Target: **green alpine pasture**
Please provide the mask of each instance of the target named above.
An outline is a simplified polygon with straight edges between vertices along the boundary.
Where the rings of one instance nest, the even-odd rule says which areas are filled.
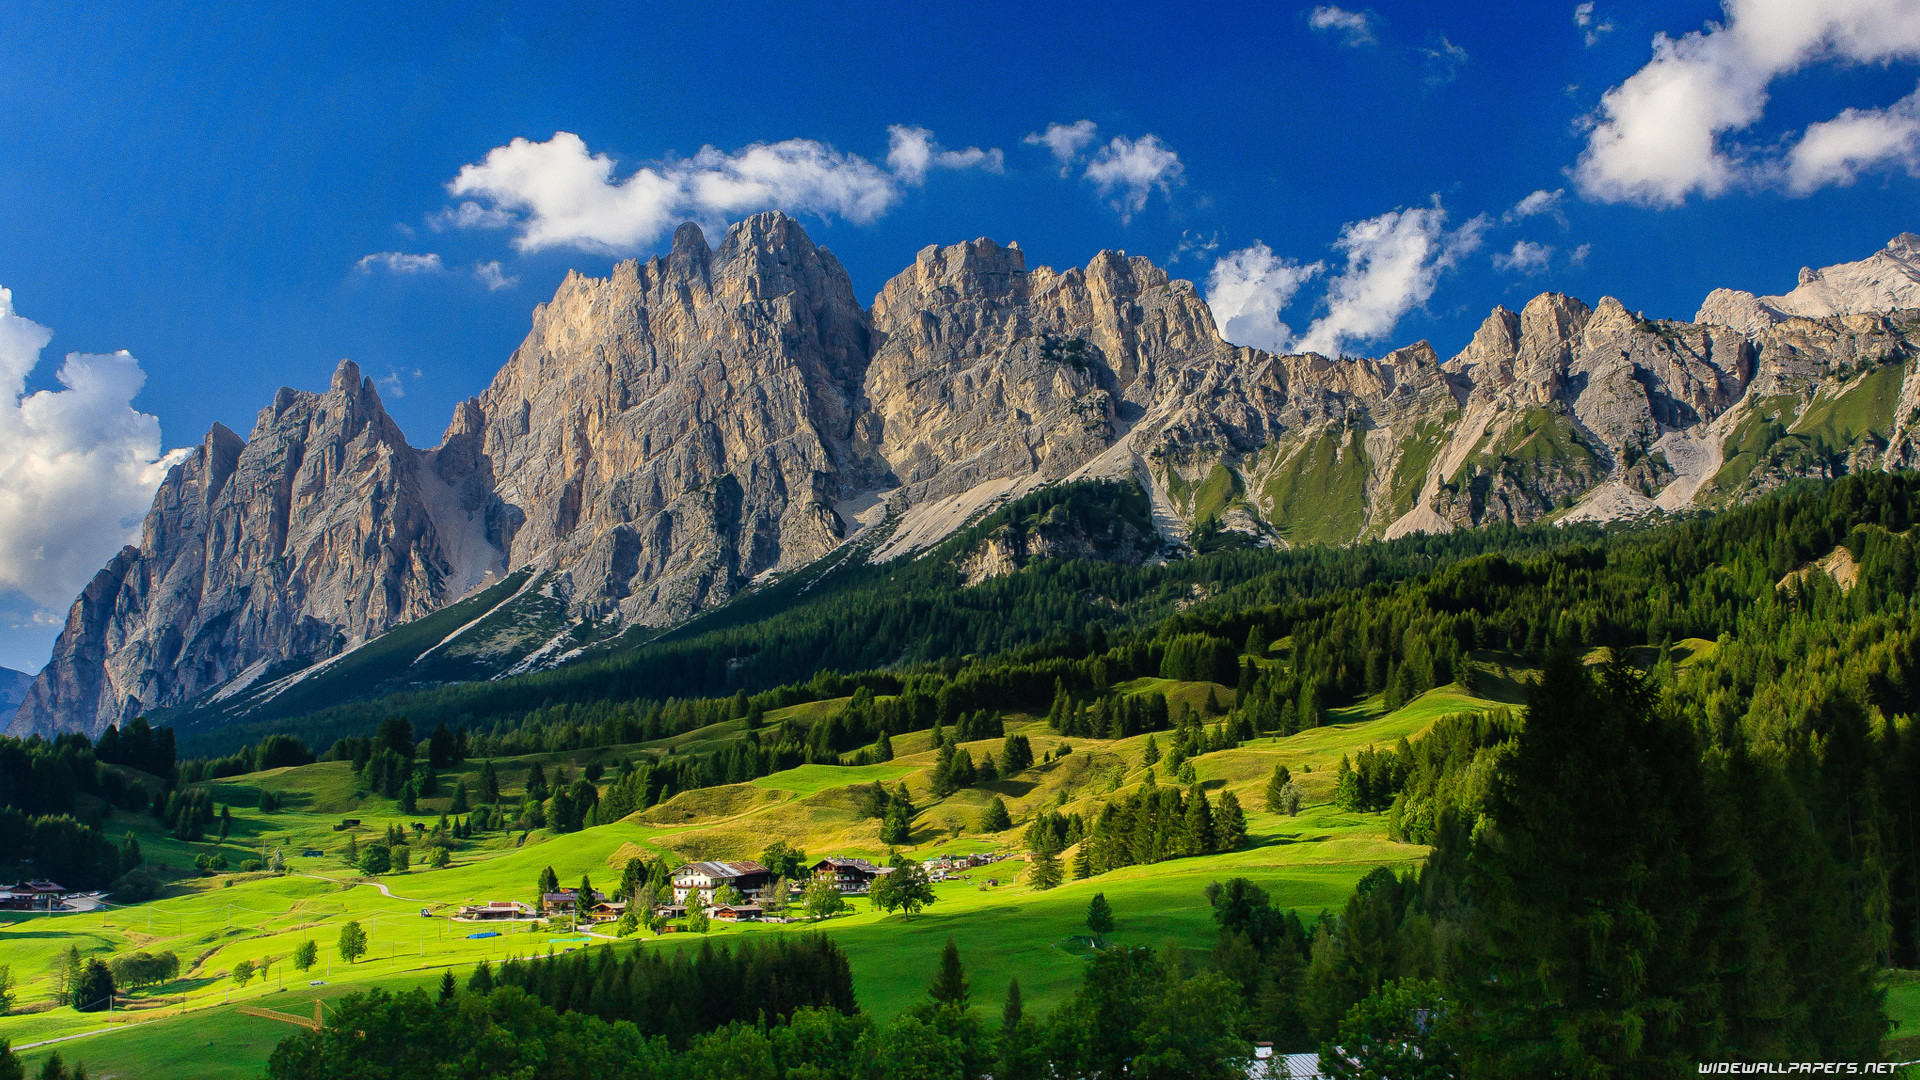
[[[821,855],[888,856],[875,820],[860,814],[858,786],[905,784],[919,809],[907,854],[996,851],[1015,856],[937,885],[938,903],[913,918],[874,911],[862,898],[826,925],[850,957],[862,1006],[886,1015],[917,1001],[948,935],[961,942],[977,993],[993,1007],[1016,972],[1030,1006],[1045,1008],[1071,992],[1086,950],[1076,946],[1090,896],[1102,891],[1118,914],[1120,942],[1208,949],[1216,933],[1203,892],[1209,882],[1247,876],[1305,915],[1339,907],[1361,877],[1374,866],[1413,867],[1426,849],[1389,840],[1384,815],[1342,812],[1328,802],[1341,756],[1418,735],[1440,715],[1494,704],[1445,686],[1385,715],[1377,699],[1338,711],[1334,724],[1288,737],[1260,739],[1192,759],[1199,781],[1212,792],[1234,790],[1249,811],[1250,843],[1233,852],[1132,867],[1039,893],[1020,880],[1020,830],[1042,810],[1084,811],[1147,778],[1144,735],[1118,740],[1064,738],[1024,715],[1008,719],[1008,732],[1028,735],[1039,763],[1022,773],[934,800],[929,790],[934,754],[926,731],[897,737],[894,761],[862,766],[804,765],[746,783],[686,792],[618,822],[566,834],[497,832],[457,843],[451,866],[366,878],[342,858],[348,835],[363,845],[381,838],[389,825],[433,827],[457,780],[477,791],[479,762],[442,774],[442,794],[404,817],[394,802],[364,793],[347,763],[326,761],[212,782],[214,800],[232,808],[234,825],[225,844],[184,844],[139,816],[116,815],[112,835],[133,832],[152,862],[188,867],[194,855],[218,848],[233,862],[277,849],[288,858],[287,874],[233,873],[186,879],[160,900],[86,913],[11,917],[0,923],[0,960],[15,973],[18,1007],[0,1020],[0,1035],[22,1051],[30,1071],[52,1050],[87,1063],[92,1076],[255,1076],[288,1024],[235,1012],[243,1004],[310,1017],[314,1001],[361,989],[437,982],[449,967],[463,980],[476,962],[577,948],[686,948],[712,937],[812,931],[813,924],[715,926],[709,935],[580,936],[537,923],[473,924],[450,919],[459,904],[533,897],[539,875],[549,865],[568,886],[585,875],[610,888],[628,858],[751,858],[775,838]],[[169,949],[182,960],[179,981],[124,997],[127,1007],[113,1014],[83,1013],[54,1002],[56,964],[74,946],[84,958]],[[503,785],[514,791],[533,765],[615,760],[640,746],[495,760]],[[1284,762],[1311,795],[1297,818],[1264,812],[1264,780]],[[1160,692],[1196,708],[1232,692],[1215,684],[1143,679],[1122,692]],[[371,941],[367,955],[350,965],[337,952],[340,928],[359,921]],[[982,834],[978,825],[995,795],[1007,804],[1017,824],[1008,833]],[[703,744],[740,736],[737,721],[678,737]],[[266,974],[238,987],[229,975],[242,960],[266,965]],[[289,958],[308,939],[320,952],[312,970],[297,971]],[[283,810],[259,813],[261,791],[278,794]],[[1000,748],[993,739],[964,745],[979,758]],[[838,703],[812,703],[801,721],[825,714]]]

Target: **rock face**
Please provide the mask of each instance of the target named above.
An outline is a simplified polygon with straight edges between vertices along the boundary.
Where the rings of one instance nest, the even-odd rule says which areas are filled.
[[[962,556],[962,578],[977,582],[1050,555],[1138,559],[1224,545],[1334,543],[1503,522],[1603,519],[1733,501],[1791,478],[1920,461],[1920,239],[1905,233],[1869,260],[1802,274],[1802,286],[1779,298],[1717,290],[1695,323],[1647,320],[1616,301],[1541,294],[1517,312],[1496,307],[1464,350],[1444,363],[1424,341],[1372,360],[1272,354],[1223,342],[1199,292],[1143,259],[1105,251],[1081,269],[1028,268],[1023,251],[985,239],[924,250],[863,310],[839,262],[787,217],[764,213],[733,226],[715,249],[689,224],[661,258],[619,264],[606,280],[569,275],[485,393],[459,406],[438,449],[410,449],[359,371],[344,363],[324,395],[282,390],[245,442],[220,426],[160,487],[138,546],[121,551],[76,600],[49,666],[33,681],[12,730],[98,729],[146,711],[279,691],[386,630],[471,597],[428,653],[503,657],[502,672],[562,662],[606,627],[671,624],[868,533],[856,550],[884,560],[923,550],[1022,492],[1075,479],[1129,480],[1150,493],[1154,520],[1091,533],[1068,516],[998,529]],[[471,629],[514,603],[539,612],[511,631]]]
[[[458,512],[459,493],[434,471],[436,454],[409,448],[370,383],[350,361],[341,363],[324,395],[283,389],[259,416],[248,442],[217,424],[190,458],[168,473],[145,520],[140,545],[125,547],[89,584],[74,605],[47,668],[36,678],[11,727],[16,733],[72,728],[95,732],[146,711],[259,679],[280,663],[329,657],[393,626],[431,612],[499,568],[483,559],[457,566],[447,553],[472,554],[474,523]]]
[[[0,668],[0,724],[10,722],[18,706],[23,699],[32,681],[32,675],[6,668]]]
[[[1814,318],[1920,308],[1920,235],[1905,231],[1892,239],[1885,248],[1866,259],[1816,270],[1802,267],[1795,289],[1781,296],[1759,296],[1740,290],[1721,288],[1709,294],[1694,321],[1728,326],[1750,334],[1795,316]]]

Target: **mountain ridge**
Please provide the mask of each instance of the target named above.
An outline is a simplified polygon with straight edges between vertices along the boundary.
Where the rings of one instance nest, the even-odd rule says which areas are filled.
[[[1148,495],[1160,544],[1117,547],[1140,559],[1231,537],[1248,544],[1342,543],[1506,522],[1597,520],[1723,504],[1798,477],[1913,464],[1920,408],[1915,311],[1866,309],[1907,300],[1902,281],[1920,282],[1920,241],[1905,233],[1868,259],[1801,275],[1820,285],[1819,301],[1710,295],[1698,323],[1645,319],[1609,296],[1593,306],[1554,292],[1490,313],[1465,349],[1444,362],[1424,340],[1373,359],[1273,354],[1224,342],[1198,289],[1143,258],[1103,251],[1084,267],[1028,269],[1022,249],[985,239],[925,248],[863,308],[837,259],[781,213],[747,218],[711,248],[697,226],[682,225],[666,255],[619,263],[606,279],[570,273],[485,392],[459,405],[438,448],[410,448],[357,368],[344,361],[324,395],[282,389],[245,441],[220,426],[164,481],[141,533],[84,591],[12,726],[13,731],[96,730],[155,708],[297,680],[388,632],[516,575],[511,596],[440,643],[480,675],[559,664],[628,627],[670,627],[768,578],[810,565],[877,527],[861,558],[914,556],[1005,501],[1049,484],[1092,479],[1135,483]],[[999,552],[971,552],[967,580],[1012,570],[1031,551],[1010,537]]]

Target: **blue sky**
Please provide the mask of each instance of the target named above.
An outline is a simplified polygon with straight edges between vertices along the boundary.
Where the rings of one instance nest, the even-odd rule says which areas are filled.
[[[436,443],[456,401],[482,390],[568,269],[603,275],[617,258],[659,252],[680,214],[715,223],[780,204],[839,255],[866,298],[925,245],[985,236],[1020,242],[1032,264],[1079,265],[1104,247],[1150,256],[1208,288],[1244,343],[1376,354],[1420,338],[1457,351],[1489,308],[1551,289],[1685,319],[1713,286],[1784,292],[1798,267],[1861,258],[1919,221],[1919,1],[1525,4],[973,5],[961,11],[894,5],[286,5],[32,4],[10,8],[0,68],[0,284],[12,291],[13,323],[50,329],[51,341],[0,407],[47,451],[0,448],[0,664],[35,670],[71,597],[144,511],[162,452],[194,443],[215,420],[244,433],[280,384],[318,390],[343,356],[381,381],[388,405],[417,446]],[[1032,136],[1094,129],[1064,160]],[[71,394],[66,410],[17,401],[20,390]],[[72,390],[57,376],[64,356],[114,353],[76,365]],[[663,195],[626,183],[645,168]],[[32,365],[20,330],[11,369]]]

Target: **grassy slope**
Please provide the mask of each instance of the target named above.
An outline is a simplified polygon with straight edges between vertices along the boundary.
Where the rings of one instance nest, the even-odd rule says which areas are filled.
[[[154,1025],[61,1045],[65,1057],[149,1076],[251,1075],[286,1028],[268,1021],[234,1019],[226,999],[310,1012],[312,995],[436,979],[446,965],[463,972],[481,958],[547,951],[553,933],[516,926],[500,938],[469,940],[470,927],[440,918],[459,902],[527,897],[547,865],[570,885],[586,872],[604,885],[630,855],[750,857],[777,835],[812,852],[884,856],[876,821],[859,818],[852,784],[905,782],[922,810],[914,826],[914,852],[1018,849],[1018,830],[997,835],[974,832],[991,795],[1003,797],[1022,826],[1042,806],[1083,810],[1145,779],[1142,736],[1121,740],[1062,739],[1037,721],[1015,716],[1009,728],[1029,735],[1038,756],[1068,744],[1073,752],[1013,778],[934,802],[928,793],[929,739],[924,731],[895,739],[896,761],[862,768],[808,765],[743,785],[685,793],[639,816],[570,835],[497,834],[461,847],[451,868],[384,876],[393,898],[360,881],[336,854],[345,839],[331,828],[342,816],[362,817],[362,843],[399,818],[394,803],[361,795],[344,763],[324,762],[222,781],[214,797],[234,804],[236,842],[227,851],[263,842],[294,852],[313,845],[328,855],[292,858],[292,874],[189,879],[184,893],[132,908],[0,923],[0,962],[12,963],[24,1005],[42,1010],[0,1019],[0,1035],[18,1044],[98,1029],[106,1020],[48,1004],[51,965],[70,944],[99,955],[139,948],[171,949],[181,956],[187,974],[162,995],[140,995],[134,1018]],[[1030,1001],[1045,1009],[1072,988],[1080,960],[1064,941],[1080,929],[1088,896],[1103,891],[1121,917],[1120,941],[1207,948],[1213,928],[1200,892],[1209,881],[1245,875],[1274,891],[1280,902],[1311,913],[1338,906],[1360,876],[1375,864],[1413,865],[1425,852],[1387,839],[1382,815],[1346,814],[1320,803],[1293,820],[1264,813],[1260,792],[1274,762],[1288,762],[1317,803],[1329,795],[1334,763],[1346,752],[1416,734],[1440,714],[1483,704],[1449,687],[1383,718],[1376,702],[1345,710],[1340,723],[1284,739],[1266,739],[1195,759],[1197,774],[1211,789],[1235,789],[1249,809],[1253,843],[1239,852],[1131,868],[1041,894],[1011,882],[1018,861],[973,872],[973,882],[943,883],[938,905],[911,921],[862,909],[829,925],[852,959],[862,1002],[886,1013],[917,999],[949,932],[961,940],[981,1004],[991,1008],[1016,972]],[[358,918],[373,937],[370,957],[348,968],[333,951],[339,926]],[[189,846],[159,836],[141,819],[126,820],[152,857],[184,863]],[[268,980],[234,991],[224,976],[238,960],[281,957]],[[1132,690],[1170,692],[1175,700],[1204,701],[1209,685],[1145,680]],[[321,967],[301,976],[283,959],[308,937],[322,945]],[[535,760],[554,764],[568,754],[496,762],[510,791]],[[289,809],[266,817],[252,809],[261,786],[284,794]],[[722,935],[795,932],[806,928],[760,926],[719,930]],[[637,948],[685,948],[693,939],[674,936],[642,942]],[[977,759],[1000,748],[993,739],[967,745]],[[445,796],[409,820],[433,821]]]

